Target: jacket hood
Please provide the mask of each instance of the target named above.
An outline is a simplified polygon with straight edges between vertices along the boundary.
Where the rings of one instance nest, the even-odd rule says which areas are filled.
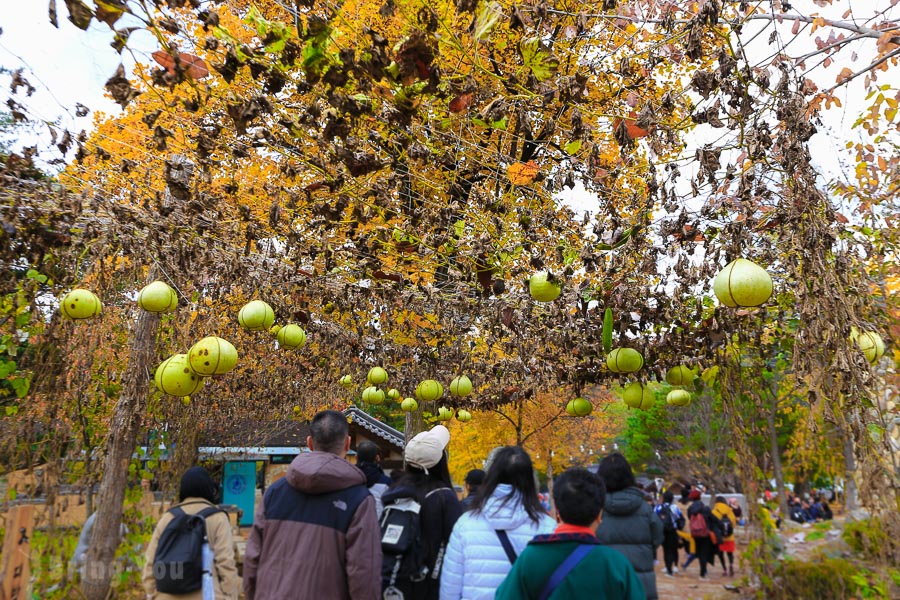
[[[510,484],[498,484],[490,497],[486,499],[481,515],[493,529],[511,530],[520,527],[531,519],[522,504],[521,494],[515,491],[512,498],[507,497],[514,491]]]
[[[688,509],[689,516],[707,510],[709,510],[706,504],[704,504],[701,500],[697,500],[692,502]]]
[[[378,464],[370,462],[363,462],[356,465],[364,474],[366,478],[366,485],[371,488],[374,485],[380,483],[390,485],[391,481]]]
[[[366,478],[362,471],[341,457],[327,452],[314,451],[307,453],[302,453],[295,458],[290,465],[286,477],[289,485],[302,492],[309,494],[324,494],[348,488],[355,485],[365,484]]]
[[[382,497],[382,501],[385,505],[399,498],[414,498],[419,499],[419,495],[415,487],[411,485],[398,485],[390,488],[383,493]]]
[[[636,487],[632,487],[611,493],[607,496],[604,508],[604,512],[614,515],[624,516],[635,513],[641,506],[646,503],[643,492]]]

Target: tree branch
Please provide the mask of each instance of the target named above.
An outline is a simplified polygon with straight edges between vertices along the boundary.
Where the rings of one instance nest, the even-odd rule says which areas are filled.
[[[491,410],[501,416],[512,424],[515,429],[516,426],[516,422],[510,417],[508,415],[497,408],[492,408]]]
[[[545,423],[539,427],[534,429],[522,438],[523,445],[529,438],[543,430],[547,427],[553,423],[562,415],[562,410],[554,416]]]
[[[825,19],[803,15],[791,15],[756,14],[745,17],[745,20],[762,20],[781,23],[785,21],[798,21],[812,24],[819,20],[823,21],[826,26],[852,31],[863,37],[878,39],[887,32],[896,30],[900,30],[900,24],[895,24],[888,28],[880,30],[862,26],[849,21],[833,21]],[[895,43],[900,43],[900,35],[891,37],[891,41]]]
[[[892,22],[892,26],[881,30],[859,25],[850,21],[835,21],[822,18],[796,14],[754,14],[743,17],[740,21],[759,20],[782,23],[786,21],[798,21],[812,24],[818,20],[823,21],[826,26],[852,31],[863,37],[878,39],[885,33],[889,31],[900,30],[900,25]],[[655,24],[671,23],[676,24],[689,24],[693,19],[679,19],[671,20],[642,18],[637,16],[630,16],[614,14],[587,14],[586,17],[595,19],[618,20],[636,23]],[[577,17],[576,13],[552,9],[550,13]],[[900,43],[900,34],[891,38],[891,42]],[[718,24],[727,25],[732,24],[721,18]]]
[[[872,63],[863,69],[850,75],[823,92],[825,94],[829,94],[839,87],[844,85],[856,78],[871,71],[880,65],[894,57],[900,55],[900,48],[897,48],[882,57],[878,60]]]
[[[797,61],[802,61],[822,53],[826,53],[832,49],[837,48],[844,45],[867,37],[861,34],[857,34],[826,45],[814,51],[808,53],[795,59]]]

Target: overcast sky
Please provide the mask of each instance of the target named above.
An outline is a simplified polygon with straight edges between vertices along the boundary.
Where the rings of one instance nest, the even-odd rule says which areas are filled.
[[[80,129],[90,126],[90,117],[75,121],[75,105],[78,101],[90,108],[115,113],[119,106],[104,97],[103,83],[112,75],[119,63],[120,57],[109,45],[111,38],[109,27],[94,20],[88,34],[79,30],[67,20],[67,13],[64,2],[58,2],[59,29],[54,28],[49,21],[46,0],[0,0],[0,27],[4,31],[0,37],[0,65],[10,70],[25,67],[25,77],[38,89],[26,104],[34,118],[50,122],[65,119],[65,127]],[[130,58],[125,56],[126,66],[130,66]]]

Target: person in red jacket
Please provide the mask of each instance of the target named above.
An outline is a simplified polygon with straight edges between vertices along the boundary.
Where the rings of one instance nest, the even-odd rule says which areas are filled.
[[[326,598],[334,600],[375,600],[381,597],[380,573],[381,561],[380,533],[375,510],[375,500],[369,492],[363,472],[345,460],[350,444],[346,417],[340,412],[328,410],[318,413],[312,420],[307,444],[311,452],[301,453],[291,464],[285,477],[270,486],[256,512],[255,519],[247,544],[244,566],[243,587],[247,600],[283,600],[287,598]]]

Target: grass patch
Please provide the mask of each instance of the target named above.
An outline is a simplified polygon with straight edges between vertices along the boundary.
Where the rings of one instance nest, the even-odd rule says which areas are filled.
[[[855,594],[859,587],[859,583],[853,579],[859,574],[857,567],[849,561],[842,559],[825,558],[814,561],[786,561],[782,563],[778,577],[781,581],[776,598],[815,598],[819,600],[843,600]]]

